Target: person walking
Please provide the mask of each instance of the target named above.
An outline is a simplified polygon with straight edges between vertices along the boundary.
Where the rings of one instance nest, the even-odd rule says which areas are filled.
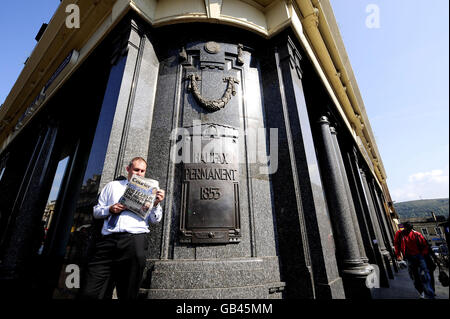
[[[434,299],[435,294],[432,281],[435,278],[431,276],[431,272],[427,265],[426,259],[426,255],[429,254],[429,247],[425,238],[420,232],[413,230],[413,226],[408,221],[403,224],[404,228],[397,231],[394,238],[395,253],[399,261],[403,259],[406,260],[410,274],[414,282],[415,287],[421,296],[430,299]]]
[[[147,233],[149,233],[149,223],[159,223],[162,218],[162,210],[160,203],[164,198],[165,194],[163,190],[157,190],[154,204],[150,213],[146,220],[127,210],[125,206],[118,202],[124,193],[128,182],[134,174],[144,177],[147,169],[147,162],[141,157],[134,157],[126,168],[128,174],[127,179],[109,182],[100,193],[97,205],[93,208],[94,219],[104,219],[101,236],[95,245],[93,257],[88,263],[80,295],[80,299],[103,299],[111,297],[111,288],[115,283],[118,299],[137,299],[145,265],[146,251],[148,247]]]

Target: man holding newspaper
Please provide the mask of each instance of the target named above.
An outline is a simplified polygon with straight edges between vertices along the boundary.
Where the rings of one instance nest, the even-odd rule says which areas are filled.
[[[104,187],[99,196],[98,203],[94,208],[94,219],[104,219],[101,238],[96,242],[94,254],[87,267],[81,294],[82,298],[104,299],[111,297],[111,288],[115,283],[118,299],[133,299],[137,298],[144,271],[146,252],[148,245],[146,235],[149,231],[148,223],[159,223],[162,217],[162,209],[159,203],[165,198],[165,192],[159,189],[157,181],[144,178],[147,167],[146,161],[141,157],[134,157],[126,168],[127,180],[116,180],[109,183]]]

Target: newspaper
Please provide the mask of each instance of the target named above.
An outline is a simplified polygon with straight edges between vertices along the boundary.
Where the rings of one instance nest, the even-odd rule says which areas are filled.
[[[151,211],[156,197],[156,193],[159,187],[158,181],[151,179],[146,178],[133,174],[127,185],[124,195],[120,198],[119,203],[120,203],[127,207],[127,210],[131,211],[144,219],[146,219]]]

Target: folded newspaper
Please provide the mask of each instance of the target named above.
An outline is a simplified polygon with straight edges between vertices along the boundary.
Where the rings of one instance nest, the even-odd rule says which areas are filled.
[[[127,210],[131,211],[144,219],[146,219],[152,208],[156,197],[156,193],[159,187],[158,181],[152,179],[146,178],[136,175],[132,175],[131,179],[128,182],[124,195],[120,198],[119,203],[120,203],[127,207]]]

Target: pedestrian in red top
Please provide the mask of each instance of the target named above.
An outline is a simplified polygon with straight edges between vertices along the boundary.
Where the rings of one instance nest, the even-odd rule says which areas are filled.
[[[395,252],[398,260],[402,260],[402,255],[404,260],[408,263],[408,268],[414,281],[414,285],[421,295],[429,299],[434,299],[435,293],[431,282],[432,278],[426,262],[425,257],[428,253],[428,245],[426,240],[422,234],[414,230],[412,225],[408,222],[403,223],[404,228],[397,231],[394,240]]]

